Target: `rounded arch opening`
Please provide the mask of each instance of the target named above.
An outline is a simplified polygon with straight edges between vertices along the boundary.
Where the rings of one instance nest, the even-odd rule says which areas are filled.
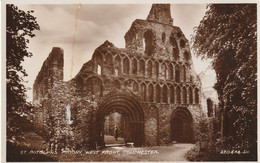
[[[174,141],[182,143],[192,143],[193,141],[193,130],[192,126],[193,122],[191,113],[190,112],[187,108],[179,107],[173,111],[171,118],[171,140]]]
[[[144,137],[144,114],[140,104],[137,100],[132,97],[122,94],[118,95],[117,93],[117,95],[113,95],[104,100],[97,110],[96,123],[96,133],[95,138],[96,138],[99,145],[105,145],[104,138],[104,129],[105,117],[111,113],[113,112],[117,112],[121,114],[124,118],[125,120],[124,133],[124,137],[125,143],[133,142],[135,147],[139,147],[143,145]]]

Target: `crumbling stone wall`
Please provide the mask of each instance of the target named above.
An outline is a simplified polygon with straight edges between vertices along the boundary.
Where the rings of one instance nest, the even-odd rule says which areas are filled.
[[[54,47],[51,52],[47,59],[45,60],[41,69],[37,76],[33,86],[33,101],[41,101],[41,99],[45,98],[45,95],[48,94],[49,89],[52,89],[52,86],[57,82],[59,82],[63,80],[63,69],[64,65],[63,58],[63,49],[56,47]]]
[[[173,140],[171,123],[174,110],[184,108],[191,116],[186,118],[192,118],[190,126],[197,122],[202,115],[201,106],[201,83],[194,70],[188,42],[184,35],[178,27],[172,25],[172,19],[170,15],[170,6],[166,4],[164,5],[153,5],[147,20],[135,20],[125,36],[126,48],[122,49],[117,48],[111,42],[106,41],[95,50],[91,60],[84,64],[80,71],[74,78],[67,82],[63,82],[63,54],[62,50],[58,48],[54,48],[44,63],[42,68],[34,83],[34,101],[40,103],[40,108],[36,114],[44,117],[40,120],[46,130],[53,131],[49,134],[51,141],[62,142],[64,148],[70,146],[80,148],[80,145],[89,146],[101,141],[104,136],[102,133],[102,123],[99,119],[98,112],[101,106],[112,96],[120,98],[124,100],[130,99],[129,105],[135,105],[140,106],[139,111],[129,113],[136,108],[121,109],[124,107],[132,107],[120,104],[121,108],[113,105],[115,110],[122,111],[125,117],[138,116],[136,119],[144,119],[137,122],[132,122],[131,130],[125,132],[130,136],[134,134],[130,131],[140,131],[141,145],[164,145],[169,144]],[[73,122],[70,124],[66,117],[66,108],[69,105]]]

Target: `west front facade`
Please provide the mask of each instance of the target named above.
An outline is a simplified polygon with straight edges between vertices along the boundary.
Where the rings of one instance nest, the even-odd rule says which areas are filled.
[[[113,112],[121,114],[124,119],[124,138],[125,142],[133,142],[135,146],[147,146],[166,145],[172,143],[173,141],[185,143],[189,143],[194,142],[194,124],[197,123],[203,114],[201,106],[201,82],[194,70],[188,41],[185,37],[180,28],[173,25],[169,4],[153,4],[146,20],[136,19],[126,33],[125,38],[126,48],[117,48],[111,42],[106,41],[96,49],[91,59],[83,65],[81,69],[75,77],[67,82],[63,81],[63,50],[55,46],[45,61],[34,83],[33,90],[33,101],[39,105],[35,110],[35,121],[40,128],[44,131],[50,142],[59,144],[61,148],[69,147],[74,148],[104,146],[105,144],[104,138],[105,134],[104,127],[106,116]]]

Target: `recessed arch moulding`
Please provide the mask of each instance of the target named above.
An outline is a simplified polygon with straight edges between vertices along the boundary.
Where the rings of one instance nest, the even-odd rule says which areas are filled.
[[[187,40],[179,27],[173,26],[170,14],[170,5],[166,4],[157,5],[153,5],[147,20],[135,20],[125,36],[126,48],[117,48],[111,42],[106,41],[95,50],[91,60],[85,63],[75,77],[69,81],[63,81],[63,49],[54,47],[44,63],[35,81],[33,91],[34,101],[37,106],[35,109],[35,119],[36,125],[46,131],[52,131],[46,133],[51,139],[47,141],[51,141],[59,142],[60,148],[68,147],[73,148],[85,148],[105,145],[103,132],[104,126],[104,117],[114,111],[120,112],[126,119],[128,128],[125,139],[137,146],[143,146],[164,145],[169,144],[173,141],[188,142],[195,139],[193,133],[190,139],[180,140],[172,135],[181,132],[185,135],[186,125],[193,129],[193,124],[198,122],[202,115],[201,102],[201,84],[199,79],[193,68],[193,64],[190,55],[189,45]],[[176,114],[176,116],[172,116],[176,109],[183,110],[189,115],[190,121],[186,121],[181,124],[174,124],[174,119],[183,119],[182,114]],[[66,117],[66,106],[70,104],[72,124],[68,123]]]

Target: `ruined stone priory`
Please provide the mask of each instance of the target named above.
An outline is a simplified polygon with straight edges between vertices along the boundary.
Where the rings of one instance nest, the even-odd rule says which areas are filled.
[[[35,122],[39,128],[48,138],[49,142],[57,142],[61,148],[69,147],[74,148],[86,148],[105,145],[104,136],[104,127],[105,117],[114,112],[120,113],[124,119],[124,138],[125,142],[132,142],[136,147],[147,146],[167,145],[172,143],[173,141],[183,143],[191,143],[195,141],[194,126],[203,114],[201,102],[202,101],[201,82],[194,69],[188,41],[179,27],[173,25],[169,4],[153,4],[149,14],[146,20],[136,19],[124,36],[125,40],[125,48],[117,48],[111,42],[106,41],[95,50],[91,60],[87,61],[75,77],[68,81],[63,81],[64,58],[62,49],[57,47],[53,48],[48,57],[44,62],[40,71],[37,76],[33,86],[33,101],[38,105],[35,109]]]

